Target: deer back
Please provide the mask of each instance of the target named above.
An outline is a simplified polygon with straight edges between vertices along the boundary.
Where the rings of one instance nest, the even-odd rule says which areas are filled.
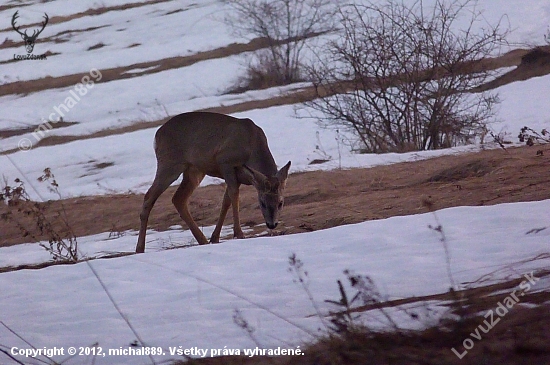
[[[155,136],[155,150],[159,164],[170,165],[192,165],[207,175],[222,178],[220,165],[224,164],[239,167],[245,165],[253,168],[268,176],[273,176],[277,171],[276,165],[267,143],[267,139],[262,129],[255,124],[249,119],[240,119],[221,114],[205,112],[193,112],[177,115],[166,122],[157,132]]]

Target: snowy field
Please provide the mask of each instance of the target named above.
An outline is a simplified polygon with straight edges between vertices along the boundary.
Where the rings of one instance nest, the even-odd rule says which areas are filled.
[[[392,299],[446,292],[450,285],[440,236],[427,226],[436,224],[432,213],[367,222],[303,234],[227,241],[223,244],[165,250],[192,242],[190,233],[178,226],[165,232],[148,232],[147,254],[89,262],[146,346],[161,347],[165,355],[153,357],[157,363],[172,357],[169,348],[249,349],[257,346],[231,319],[237,309],[253,328],[258,342],[265,347],[282,346],[295,349],[323,333],[325,326],[289,268],[288,259],[293,252],[304,262],[309,288],[323,314],[332,308],[324,300],[339,300],[336,279],[344,280],[343,269],[370,276],[385,297]],[[0,67],[0,85],[73,74],[92,77],[96,82],[63,119],[78,124],[49,131],[48,135],[87,135],[101,130],[157,120],[191,110],[269,98],[301,85],[224,96],[243,70],[243,57],[237,56],[204,61],[185,67],[117,81],[102,82],[95,71],[200,52],[248,40],[234,37],[219,20],[227,10],[220,0],[178,0],[81,17],[47,26],[36,45],[35,53],[53,52],[46,61],[4,63]],[[100,345],[104,350],[125,347],[138,340],[120,317],[87,263],[0,274],[0,348],[29,348],[22,339],[38,348]],[[535,202],[445,209],[437,213],[447,236],[454,280],[463,288],[485,276],[484,283],[515,278],[550,265],[550,200]],[[138,131],[0,155],[0,176],[10,181],[22,177],[32,198],[58,198],[35,180],[47,166],[55,173],[63,197],[146,191],[153,179],[156,164],[152,146],[156,127]],[[494,147],[490,145],[401,154],[360,155],[349,152],[349,135],[319,128],[312,118],[295,118],[311,112],[291,105],[241,112],[234,116],[251,118],[264,129],[277,164],[292,160],[291,172],[324,169],[363,167],[409,161]],[[508,85],[498,89],[502,100],[492,131],[513,142],[524,124],[538,131],[549,126],[550,75]],[[515,46],[541,44],[550,20],[550,4],[545,0],[480,0],[479,5],[489,22],[504,17],[514,31],[510,40]],[[70,94],[72,87],[1,96],[0,130],[39,126]],[[59,0],[20,7],[20,24],[39,22],[45,11],[51,18],[128,3],[129,0]],[[389,311],[402,328],[422,328],[449,314],[442,302],[425,302]],[[137,232],[130,231],[115,239],[105,233],[78,238],[81,253],[88,257],[134,250]],[[49,261],[49,255],[36,243],[0,248],[0,267]],[[0,11],[0,39],[19,41],[10,24],[14,9]],[[148,357],[97,357],[95,364],[151,364]],[[29,133],[0,140],[0,150],[16,149],[23,138],[36,142]],[[360,320],[375,328],[386,326],[379,311],[363,313]],[[0,48],[0,62],[24,52],[23,46]],[[93,364],[92,358],[77,356],[65,364]],[[550,282],[542,278],[532,290],[549,290]],[[313,159],[330,159],[322,165],[308,165]],[[40,364],[39,360],[16,358],[26,364]],[[410,321],[410,311],[419,315],[418,321]],[[0,363],[15,363],[0,354]],[[547,228],[536,233],[526,233],[535,228]],[[216,183],[216,179],[205,179],[204,184]]]
[[[446,292],[450,286],[445,263],[445,253],[438,234],[427,227],[436,224],[432,213],[367,222],[296,235],[225,241],[219,245],[200,246],[90,262],[121,310],[129,320],[146,346],[163,347],[166,356],[155,356],[156,362],[170,357],[170,348],[231,349],[252,349],[257,346],[246,333],[233,322],[234,311],[238,310],[255,330],[253,334],[262,347],[296,348],[322,334],[326,324],[317,315],[304,290],[296,283],[297,275],[289,272],[289,256],[294,253],[304,263],[303,270],[308,272],[307,285],[322,314],[333,308],[323,300],[339,300],[336,279],[345,280],[343,269],[370,276],[383,296],[392,299]],[[0,319],[12,330],[36,347],[85,347],[96,343],[104,349],[126,347],[138,340],[119,316],[87,264],[80,263],[75,265],[50,267],[39,270],[25,270],[0,274]],[[534,233],[526,233],[534,228],[548,227],[549,200],[539,202],[506,204],[487,207],[460,207],[442,210],[437,213],[448,240],[452,274],[456,283],[472,283],[484,276],[483,283],[490,283],[502,279],[513,279],[550,266],[548,247],[550,228]],[[400,328],[422,328],[436,323],[439,318],[450,315],[441,302],[429,301],[387,310]],[[97,359],[96,364],[148,364],[149,358],[107,356]],[[374,328],[388,326],[380,312],[374,310],[361,314],[360,321]],[[4,327],[0,326],[0,344],[6,346],[29,347]],[[112,242],[114,248],[131,251],[135,243],[135,234],[129,234]],[[84,239],[81,245],[86,252],[104,248],[105,238],[95,237],[95,242]],[[550,290],[550,280],[542,278],[529,291]],[[187,242],[186,234],[170,233],[172,242]],[[90,364],[92,360],[77,356],[66,364]],[[10,254],[15,257],[30,248],[22,248]],[[419,320],[411,320],[410,313],[418,314]]]

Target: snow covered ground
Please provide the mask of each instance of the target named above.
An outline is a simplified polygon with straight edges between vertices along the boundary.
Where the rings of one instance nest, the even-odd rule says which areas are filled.
[[[322,313],[334,308],[323,300],[339,300],[336,279],[345,280],[343,269],[370,276],[383,296],[392,299],[446,292],[450,286],[440,235],[427,227],[436,224],[432,213],[373,221],[304,234],[228,241],[218,245],[199,246],[89,262],[104,283],[107,289],[146,345],[163,348],[166,356],[154,356],[157,361],[171,357],[169,348],[232,349],[252,349],[256,346],[247,333],[232,321],[236,309],[255,330],[253,334],[262,347],[296,348],[322,334],[326,324],[317,315],[307,295],[296,281],[298,275],[289,272],[289,256],[294,254],[303,262],[307,285]],[[12,272],[0,274],[0,321],[37,348],[101,346],[104,350],[126,348],[137,339],[118,314],[86,263]],[[548,249],[550,200],[536,202],[507,204],[485,207],[456,207],[437,212],[447,238],[454,280],[463,287],[484,277],[484,283],[519,277],[550,265]],[[440,302],[430,301],[387,310],[402,328],[419,328],[436,323],[439,318],[449,314]],[[82,239],[82,251],[89,252],[110,247],[131,251],[137,239],[133,233],[106,243],[104,238]],[[151,362],[147,357],[107,356],[97,359],[96,364],[146,364]],[[388,325],[377,310],[361,314],[361,321],[375,329]],[[19,338],[0,325],[0,345],[28,348]],[[550,290],[550,279],[540,279],[530,291]],[[187,236],[174,230],[170,234],[173,243],[187,243]],[[90,364],[77,356],[66,364]],[[30,248],[10,252],[12,259]],[[413,321],[407,313],[416,313],[420,318]],[[538,233],[528,233],[531,229],[547,227]]]
[[[432,213],[373,221],[304,234],[225,241],[221,244],[172,250],[164,249],[189,244],[192,236],[180,227],[148,234],[147,254],[89,262],[146,345],[163,347],[164,356],[155,356],[155,361],[171,358],[170,348],[251,349],[257,345],[232,320],[236,308],[255,330],[254,335],[263,347],[280,346],[295,348],[319,335],[324,326],[302,288],[292,280],[297,278],[289,272],[288,257],[294,252],[304,263],[310,290],[323,313],[330,309],[325,299],[339,300],[336,279],[344,279],[343,269],[370,276],[389,299],[446,292],[450,286],[440,236],[427,226],[436,224]],[[246,40],[233,37],[219,21],[226,9],[220,1],[178,0],[80,18],[47,26],[34,53],[53,52],[47,61],[3,63],[0,69],[0,86],[15,81],[73,74],[90,75],[91,68],[99,70],[199,52]],[[7,327],[37,348],[64,347],[101,345],[104,350],[125,347],[138,339],[120,317],[87,263],[0,274],[0,348],[30,348]],[[159,119],[187,111],[279,95],[285,87],[237,95],[223,95],[243,69],[242,59],[235,56],[200,62],[184,68],[110,82],[97,82],[63,118],[79,124],[50,131],[51,135],[86,135],[103,129]],[[456,207],[437,212],[447,236],[454,280],[464,286],[484,276],[490,282],[516,277],[549,266],[550,201],[505,204],[488,207]],[[145,191],[154,177],[155,165],[152,143],[156,127],[124,134],[32,149],[0,157],[0,177],[24,179],[32,197],[57,198],[35,180],[47,166],[55,173],[63,197]],[[279,166],[291,159],[293,171],[374,166],[475,150],[480,146],[403,154],[359,155],[348,152],[346,133],[320,129],[313,119],[296,118],[310,113],[290,105],[235,114],[255,120],[264,130]],[[524,124],[538,130],[550,126],[548,111],[549,75],[504,86],[498,90],[503,100],[491,130],[513,141]],[[515,32],[511,42],[540,44],[550,22],[550,6],[547,1],[481,0],[479,4],[491,22],[505,14]],[[0,97],[0,130],[40,125],[70,95],[71,87]],[[71,15],[88,9],[123,4],[130,0],[42,1],[20,8],[21,24],[38,22],[45,11],[50,17]],[[126,232],[120,237],[109,237],[109,232],[78,238],[81,253],[89,257],[111,252],[134,251],[137,232]],[[434,323],[447,312],[440,302],[426,302],[405,308],[418,314],[420,319],[413,322],[402,308],[389,310],[401,327],[417,328]],[[0,248],[0,267],[49,261],[48,253],[36,243]],[[96,364],[151,364],[148,357],[107,356],[98,358]],[[14,9],[0,11],[3,24],[0,39],[19,41],[9,24]],[[23,137],[33,141],[30,133],[0,140],[0,150],[16,148]],[[363,313],[361,320],[373,327],[385,326],[380,312]],[[22,46],[0,49],[0,62],[25,50]],[[66,364],[92,364],[92,359],[76,356]],[[542,278],[532,290],[549,290],[550,283]],[[327,164],[309,165],[311,159],[328,158]],[[16,357],[25,363],[36,364],[37,360]],[[535,228],[547,228],[536,233],[526,233]],[[1,355],[0,363],[11,361]],[[87,50],[102,42],[103,47]],[[217,182],[206,178],[203,184]]]

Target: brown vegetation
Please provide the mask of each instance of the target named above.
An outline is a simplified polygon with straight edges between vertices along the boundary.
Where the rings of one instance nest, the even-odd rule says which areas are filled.
[[[547,327],[550,320],[549,292],[545,291],[529,293],[521,297],[521,301],[502,317],[495,313],[498,304],[505,302],[505,298],[519,286],[524,277],[501,283],[469,289],[454,293],[449,293],[385,302],[356,309],[355,313],[414,302],[421,306],[424,301],[437,300],[453,309],[459,308],[456,294],[460,297],[462,315],[458,321],[443,320],[439,325],[420,331],[397,330],[383,333],[373,331],[366,326],[359,326],[341,334],[327,333],[311,345],[301,346],[301,356],[222,356],[214,358],[192,359],[185,361],[177,361],[172,365],[229,365],[238,364],[261,365],[265,364],[278,365],[298,364],[303,365],[374,365],[391,364],[400,365],[423,364],[429,365],[492,364],[514,365],[523,364],[548,364],[550,360],[550,332]],[[472,340],[473,348],[465,352],[463,342],[466,338]],[[548,278],[550,271],[546,270],[536,273],[535,278]],[[480,331],[478,325],[489,328],[487,319],[493,324],[487,333]],[[476,329],[480,335],[479,340],[472,336]],[[526,304],[535,304],[539,307],[525,307]],[[493,312],[493,316],[484,317],[489,311]],[[414,312],[409,311],[409,315],[413,316]],[[460,359],[452,349],[462,357]]]
[[[468,365],[491,364],[514,365],[550,364],[550,332],[547,327],[550,322],[550,306],[544,304],[536,308],[517,307],[500,320],[489,333],[482,335],[482,340],[476,340],[472,349],[460,360],[450,349],[455,348],[459,353],[463,353],[462,341],[470,336],[470,332],[486,319],[479,315],[461,323],[462,330],[448,331],[438,327],[419,332],[405,332],[373,333],[367,330],[361,330],[341,336],[329,336],[303,349],[304,355],[271,357],[264,356],[246,357],[226,357],[208,358],[177,362],[173,365],[231,365],[236,364],[259,365],[267,364],[274,365],[380,365],[384,364],[403,365]]]

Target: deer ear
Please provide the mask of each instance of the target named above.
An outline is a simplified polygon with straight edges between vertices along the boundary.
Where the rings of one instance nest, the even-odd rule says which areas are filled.
[[[282,187],[284,188],[286,184],[286,181],[288,176],[288,172],[291,165],[291,161],[290,161],[277,172],[276,177],[279,181]]]
[[[267,178],[265,175],[258,171],[245,165],[243,165],[242,173],[243,172],[245,177],[255,186],[256,186],[263,182],[267,180]]]

